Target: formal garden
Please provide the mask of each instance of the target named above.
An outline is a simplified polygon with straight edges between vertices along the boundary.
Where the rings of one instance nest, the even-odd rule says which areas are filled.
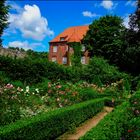
[[[130,21],[131,29],[126,29],[122,24],[122,18],[115,16],[104,16],[95,21],[90,25],[89,30],[82,41],[85,45],[91,56],[89,64],[85,65],[81,65],[80,61],[81,53],[79,49],[75,54],[74,53],[72,66],[64,66],[48,61],[48,53],[44,52],[37,52],[30,50],[26,51],[23,49],[16,48],[20,51],[24,51],[28,55],[24,58],[15,58],[7,56],[0,56],[0,109],[0,140],[10,140],[17,139],[26,140],[31,139],[39,140],[46,139],[48,140],[57,139],[62,135],[67,132],[75,133],[75,129],[88,120],[92,118],[104,110],[104,107],[111,107],[112,111],[107,113],[107,115],[101,119],[97,125],[78,138],[82,140],[92,139],[99,140],[139,140],[140,138],[140,62],[140,42],[139,38],[140,32],[140,14],[139,10],[140,6],[140,1],[138,1],[136,12],[130,16]],[[1,37],[4,28],[8,26],[5,21],[7,21],[7,16],[9,7],[4,6],[5,0],[0,3],[0,8],[6,10],[1,10],[3,15],[5,15],[3,19],[3,24],[1,24],[0,37]],[[78,47],[81,44],[73,42],[71,45]],[[0,45],[2,48],[2,39]],[[11,47],[10,47],[10,49],[16,49]]]

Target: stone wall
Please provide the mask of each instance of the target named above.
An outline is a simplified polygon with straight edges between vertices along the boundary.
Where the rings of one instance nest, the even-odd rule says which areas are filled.
[[[15,50],[4,48],[0,48],[0,55],[13,57],[16,58],[14,57],[21,58],[25,58],[23,57],[27,56],[25,52],[21,52],[17,50]]]

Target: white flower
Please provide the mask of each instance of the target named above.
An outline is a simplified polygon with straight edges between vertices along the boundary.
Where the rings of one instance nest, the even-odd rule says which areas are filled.
[[[29,92],[29,86],[26,86],[26,92]]]
[[[37,88],[34,90],[38,93],[39,93],[39,89]]]

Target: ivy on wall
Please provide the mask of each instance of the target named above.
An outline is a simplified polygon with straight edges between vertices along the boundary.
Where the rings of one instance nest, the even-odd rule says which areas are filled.
[[[74,53],[71,55],[70,60],[72,64],[72,66],[81,66],[81,56],[82,56],[81,52],[82,46],[80,42],[73,42],[69,43],[69,45],[72,49],[73,47]]]

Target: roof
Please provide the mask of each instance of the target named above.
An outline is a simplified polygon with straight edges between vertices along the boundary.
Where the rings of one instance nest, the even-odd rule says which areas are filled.
[[[86,33],[89,28],[89,26],[87,25],[83,26],[77,26],[71,27],[66,29],[52,40],[49,42],[60,42],[64,41],[69,42],[80,42],[83,38],[83,37]]]

